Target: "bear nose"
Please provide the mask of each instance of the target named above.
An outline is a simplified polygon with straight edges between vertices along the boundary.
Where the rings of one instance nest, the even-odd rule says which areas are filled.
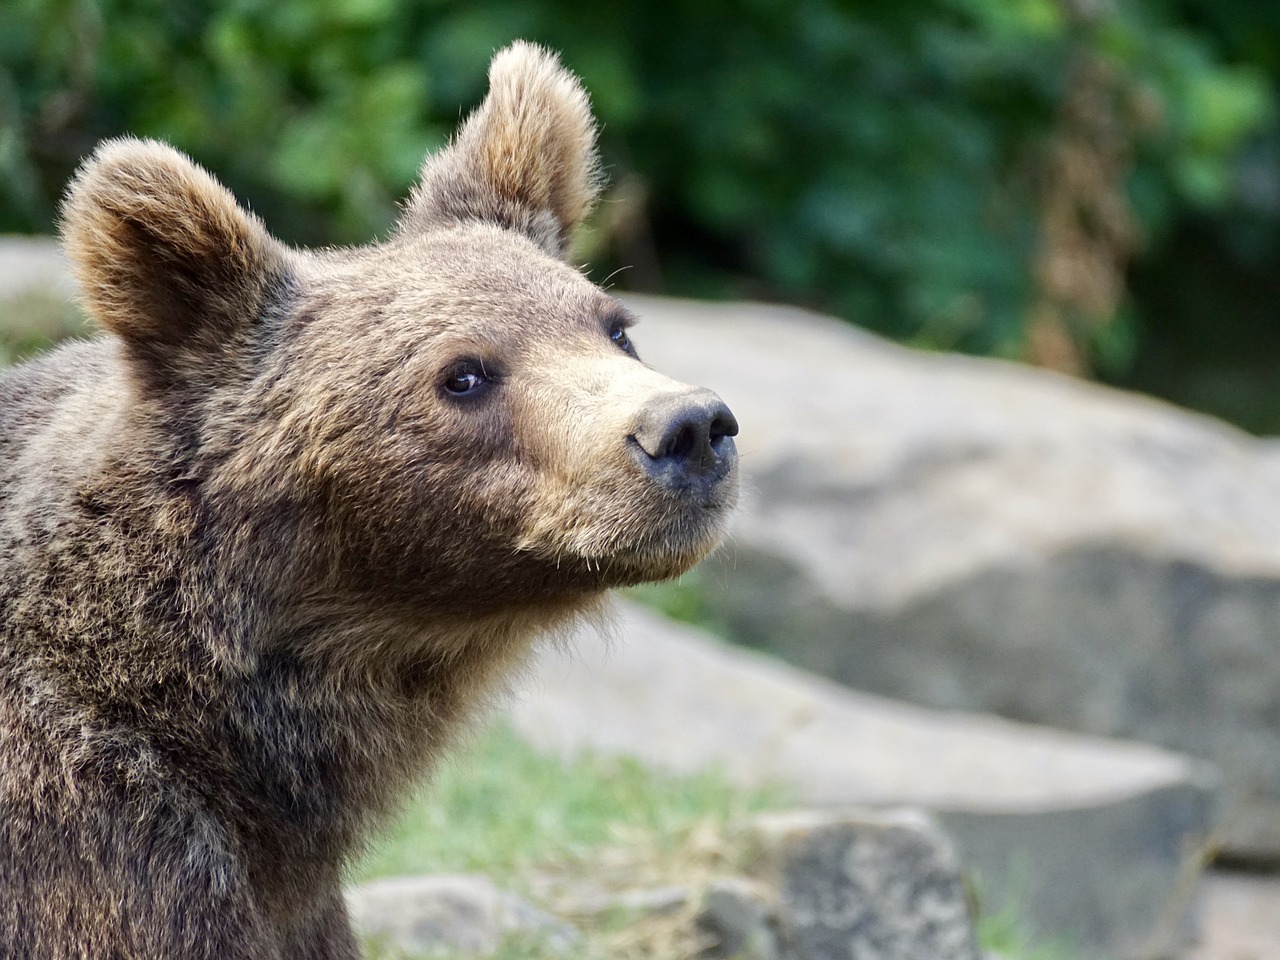
[[[709,391],[698,391],[692,395],[684,394],[659,398],[648,403],[642,410],[631,438],[634,442],[636,457],[643,469],[656,481],[673,490],[698,488],[705,493],[728,474],[737,458],[733,438],[738,432],[738,424],[732,413],[719,397]]]

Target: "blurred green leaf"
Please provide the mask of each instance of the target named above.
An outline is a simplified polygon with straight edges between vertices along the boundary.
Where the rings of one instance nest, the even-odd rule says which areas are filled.
[[[1264,80],[1255,70],[1241,69],[1205,71],[1196,78],[1189,91],[1188,104],[1194,144],[1211,156],[1217,158],[1240,142],[1243,137],[1258,128],[1271,111],[1272,105]]]

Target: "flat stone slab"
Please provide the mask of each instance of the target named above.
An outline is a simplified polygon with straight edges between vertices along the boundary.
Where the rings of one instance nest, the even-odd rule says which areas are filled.
[[[357,886],[347,891],[347,903],[354,929],[362,940],[397,951],[397,955],[438,956],[461,954],[480,957],[491,956],[511,937],[532,941],[566,952],[581,941],[578,932],[514,895],[497,887],[487,877],[472,875],[424,875],[386,878]]]
[[[512,707],[514,725],[534,746],[568,755],[584,750],[629,755],[679,773],[718,767],[740,785],[781,784],[790,789],[798,806],[918,806],[934,813],[955,839],[965,867],[977,874],[990,911],[1012,904],[1044,933],[1069,936],[1106,956],[1138,956],[1159,938],[1177,942],[1187,933],[1188,893],[1193,891],[1199,853],[1208,833],[1217,777],[1209,766],[1145,745],[1092,738],[971,714],[938,712],[853,691],[623,603],[609,644],[587,633],[568,648],[542,650]]]
[[[642,319],[633,336],[643,358],[683,379],[718,391],[739,418],[744,497],[729,542],[701,570],[705,601],[736,637],[854,687],[939,708],[985,712],[1089,733],[1142,740],[1210,760],[1224,772],[1221,845],[1235,857],[1280,860],[1280,459],[1275,448],[1220,421],[1147,398],[1006,362],[906,349],[829,318],[783,307],[634,298],[628,303]]]

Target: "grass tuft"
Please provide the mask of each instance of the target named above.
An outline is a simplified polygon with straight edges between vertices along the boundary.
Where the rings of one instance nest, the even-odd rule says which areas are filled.
[[[46,292],[35,291],[0,300],[0,366],[19,362],[47,349],[64,339],[91,334],[91,329],[82,312],[72,303],[65,299]]]
[[[696,827],[704,829],[783,804],[780,790],[742,792],[716,771],[686,777],[658,774],[634,759],[587,755],[571,761],[548,757],[530,748],[504,723],[488,729],[444,763],[384,839],[363,860],[354,874],[357,880],[401,874],[441,872],[484,872],[500,884],[518,881],[536,868],[580,861],[607,847],[645,848],[656,858],[678,855],[685,837]]]

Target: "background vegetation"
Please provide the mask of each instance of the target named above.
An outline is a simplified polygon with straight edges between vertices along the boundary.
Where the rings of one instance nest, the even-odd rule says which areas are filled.
[[[907,0],[891,4],[854,4],[837,0],[707,0],[608,6],[556,0],[328,0],[226,0],[8,0],[0,42],[0,231],[48,231],[64,180],[98,139],[124,132],[166,138],[218,173],[287,239],[304,244],[362,242],[386,230],[425,150],[438,146],[481,93],[492,50],[519,36],[558,48],[593,93],[613,189],[580,253],[600,278],[625,265],[618,286],[705,296],[756,296],[808,304],[918,345],[1008,356],[1137,386],[1225,415],[1255,430],[1280,432],[1280,392],[1270,388],[1280,359],[1280,326],[1274,319],[1280,245],[1280,5],[1272,0]]]

